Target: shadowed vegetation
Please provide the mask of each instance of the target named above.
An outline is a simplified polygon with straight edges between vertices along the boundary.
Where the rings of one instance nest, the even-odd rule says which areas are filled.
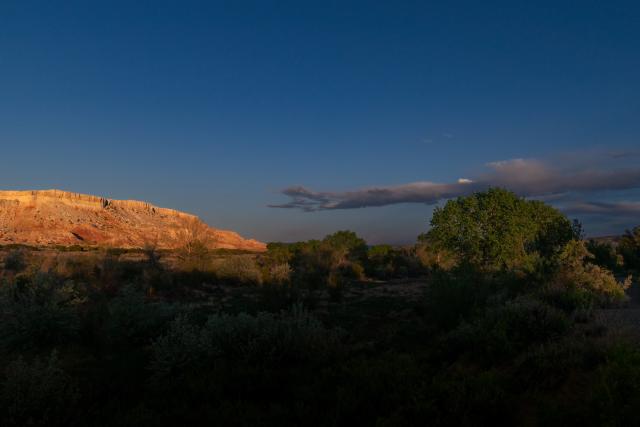
[[[177,251],[158,251],[152,243],[137,251],[108,250],[72,251],[16,247],[3,248],[0,278],[0,423],[7,426],[44,425],[234,425],[402,426],[413,425],[622,425],[633,421],[640,398],[640,347],[639,310],[626,294],[638,269],[638,229],[629,232],[616,246],[600,241],[584,241],[578,226],[544,203],[527,201],[503,190],[494,189],[451,201],[434,213],[430,228],[412,247],[370,246],[353,232],[342,230],[319,240],[288,244],[272,242],[265,253],[202,250],[197,229],[184,238],[184,247]]]

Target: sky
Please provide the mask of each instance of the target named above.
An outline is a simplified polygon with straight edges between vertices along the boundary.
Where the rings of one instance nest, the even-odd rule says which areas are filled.
[[[432,210],[449,199],[493,186],[507,187],[521,195],[547,201],[583,223],[588,236],[617,234],[640,223],[640,3],[635,1],[347,1],[15,1],[0,1],[0,189],[60,189],[121,199],[136,199],[197,214],[210,225],[264,241],[293,241],[321,237],[336,230],[353,229],[372,243],[410,243],[428,228]]]

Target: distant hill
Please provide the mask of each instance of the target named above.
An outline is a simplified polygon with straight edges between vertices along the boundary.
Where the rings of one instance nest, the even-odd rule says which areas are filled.
[[[607,243],[615,246],[619,243],[622,238],[622,235],[612,235],[608,236],[589,237],[585,240],[593,240],[600,243]]]
[[[0,191],[0,244],[51,245],[93,245],[109,247],[134,248],[152,244],[161,249],[173,249],[184,245],[185,241],[194,235],[212,248],[222,248],[261,251],[266,249],[265,243],[243,238],[235,232],[211,228],[194,215],[174,210],[157,207],[145,202],[128,200],[114,200],[100,197],[56,190],[34,191]]]

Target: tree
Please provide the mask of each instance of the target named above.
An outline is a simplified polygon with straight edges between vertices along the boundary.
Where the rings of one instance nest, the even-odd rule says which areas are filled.
[[[323,245],[327,246],[336,252],[341,261],[345,261],[362,262],[366,260],[368,247],[365,240],[361,238],[354,232],[346,230],[339,231],[325,237],[322,241]]]
[[[436,249],[449,251],[455,255],[459,262],[485,270],[494,270],[508,268],[530,268],[537,257],[549,258],[559,253],[567,242],[575,237],[573,225],[565,216],[555,209],[539,201],[528,201],[504,189],[493,188],[486,191],[448,201],[444,207],[435,209],[431,223],[431,228],[425,237]]]
[[[180,245],[179,253],[178,257],[182,262],[184,268],[192,270],[202,270],[206,269],[207,265],[210,247],[216,242],[207,225],[195,217],[186,221],[184,227],[178,232],[178,238]]]

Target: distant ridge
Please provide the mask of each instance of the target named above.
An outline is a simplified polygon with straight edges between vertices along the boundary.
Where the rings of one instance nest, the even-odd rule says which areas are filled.
[[[182,246],[186,235],[195,233],[212,248],[222,248],[261,251],[266,249],[265,243],[243,238],[235,232],[215,229],[207,225],[196,216],[176,210],[158,207],[146,202],[133,200],[116,200],[90,195],[58,190],[28,190],[26,191],[0,191],[0,244],[16,243],[30,245],[73,245],[77,244],[128,248],[143,247],[151,243],[161,249],[172,249]]]

